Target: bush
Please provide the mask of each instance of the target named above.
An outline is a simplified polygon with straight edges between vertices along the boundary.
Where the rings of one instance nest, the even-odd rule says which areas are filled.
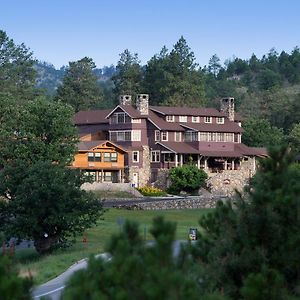
[[[205,185],[205,181],[208,177],[206,173],[202,170],[197,168],[197,166],[191,164],[185,165],[184,165],[180,167],[173,168],[170,172],[171,185],[167,191],[173,194],[177,194],[181,192],[182,191],[193,194],[197,190]]]
[[[137,188],[137,189],[142,195],[147,196],[166,196],[166,192],[158,188],[153,187],[149,186],[143,186],[145,187]]]

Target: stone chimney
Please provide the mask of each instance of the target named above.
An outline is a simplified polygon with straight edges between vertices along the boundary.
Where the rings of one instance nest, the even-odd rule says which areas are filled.
[[[143,115],[148,115],[149,109],[149,95],[147,94],[138,94],[137,96],[136,107],[139,112]]]
[[[131,102],[132,98],[131,95],[120,95],[119,98],[119,104],[122,105],[129,105],[133,104]]]
[[[234,102],[234,98],[232,97],[227,97],[229,98],[225,98],[221,99],[220,104],[220,111],[224,113],[228,118],[230,121],[234,121],[235,115]]]

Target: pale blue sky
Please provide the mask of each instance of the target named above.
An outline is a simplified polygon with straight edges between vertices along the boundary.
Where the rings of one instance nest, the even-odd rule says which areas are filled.
[[[234,55],[247,60],[253,52],[259,57],[266,53],[274,46],[279,53],[284,50],[290,53],[295,46],[300,46],[300,0],[294,0],[201,0],[124,0],[0,0],[0,28],[18,43],[22,42],[33,51],[34,55],[37,59],[46,61],[60,67],[85,56],[91,57],[99,67],[117,63],[120,54],[125,49],[138,53],[140,60],[144,64],[165,45],[170,50],[182,34],[194,52],[198,63],[202,66],[208,63],[209,58],[216,53],[223,62]]]

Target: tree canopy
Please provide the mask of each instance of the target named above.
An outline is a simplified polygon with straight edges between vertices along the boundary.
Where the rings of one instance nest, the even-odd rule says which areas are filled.
[[[74,109],[76,113],[80,110],[87,110],[93,108],[103,101],[103,96],[101,88],[97,81],[97,78],[93,72],[93,70],[96,66],[92,59],[87,57],[86,57],[74,62],[70,62],[63,79],[62,85],[59,86],[57,90],[56,100],[58,100],[70,104]]]

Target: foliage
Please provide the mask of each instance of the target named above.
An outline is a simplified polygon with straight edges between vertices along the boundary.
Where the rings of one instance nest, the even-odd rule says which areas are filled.
[[[12,39],[10,39],[4,31],[0,30],[0,95],[10,95],[20,102],[31,99],[34,95],[35,71],[33,67],[34,61],[32,54],[29,50],[24,44],[16,45]]]
[[[138,57],[137,53],[132,54],[127,48],[123,53],[120,54],[120,59],[116,67],[116,74],[112,78],[114,85],[114,92],[115,96],[124,95],[132,95],[134,99],[137,94],[141,93],[142,71]]]
[[[197,168],[197,166],[193,164],[188,164],[180,167],[178,167],[171,169],[169,174],[171,181],[171,185],[169,189],[171,193],[173,193],[177,194],[182,191],[184,191],[188,193],[193,193],[201,187],[205,186],[205,181],[207,178],[207,174],[202,170]]]
[[[64,292],[63,299],[163,299],[199,299],[199,294],[197,285],[189,271],[189,259],[186,252],[182,251],[180,255],[176,258],[173,257],[172,244],[174,240],[176,227],[175,223],[167,222],[161,217],[157,217],[153,222],[151,232],[154,238],[154,243],[150,245],[146,245],[139,234],[137,224],[126,221],[123,232],[117,235],[113,236],[107,250],[112,255],[112,259],[106,262],[101,259],[90,258],[87,270],[82,270],[76,273],[70,280]]]
[[[264,147],[281,144],[284,142],[284,137],[283,130],[271,125],[270,122],[264,119],[259,119],[249,118],[243,123],[243,127],[245,131],[242,136],[242,142],[249,146],[258,147]]]
[[[296,123],[289,134],[289,137],[288,137],[290,144],[292,148],[295,153],[300,154],[300,123],[297,124]]]
[[[34,244],[37,251],[42,254],[51,251],[54,247],[66,245],[67,239],[81,233],[87,228],[95,224],[101,212],[101,203],[94,197],[92,193],[88,193],[81,189],[81,186],[87,179],[76,170],[69,169],[57,164],[54,164],[50,161],[37,161],[32,164],[25,163],[24,161],[17,161],[13,164],[5,167],[0,175],[0,195],[8,200],[0,202],[1,219],[3,220],[0,230],[5,232],[8,237],[13,236],[18,238],[34,240]]]
[[[0,291],[1,299],[6,300],[14,299],[15,300],[22,300],[31,299],[30,290],[32,284],[31,280],[27,278],[25,279],[19,277],[13,261],[7,256],[0,256]]]
[[[142,195],[147,196],[166,196],[166,193],[162,190],[158,188],[150,186],[143,186],[145,187],[137,188],[137,189]]]
[[[144,88],[150,95],[150,100],[152,104],[166,105],[171,106],[185,106],[196,107],[203,106],[205,102],[204,82],[202,77],[202,73],[196,69],[197,65],[195,62],[195,58],[194,54],[189,47],[185,39],[181,37],[170,52],[170,54],[164,46],[159,54],[150,59],[145,69],[144,84]]]
[[[269,151],[269,157],[260,161],[260,169],[250,182],[245,195],[237,197],[234,201],[224,203],[220,202],[214,212],[202,218],[200,224],[205,230],[194,250],[194,255],[199,264],[199,271],[203,278],[202,290],[216,290],[221,289],[228,295],[234,299],[240,299],[241,295],[248,299],[273,299],[289,299],[293,293],[296,297],[299,281],[298,272],[300,265],[299,249],[300,245],[299,235],[300,221],[299,217],[300,175],[300,168],[293,164],[294,156],[288,152],[286,147],[282,146]],[[272,298],[272,291],[268,290],[271,286],[278,291],[276,298]],[[280,298],[280,294],[285,296]]]
[[[74,62],[70,62],[63,79],[62,85],[59,86],[57,90],[56,100],[58,100],[70,104],[74,109],[76,113],[80,110],[87,110],[92,108],[102,102],[102,91],[99,84],[97,82],[97,77],[94,75],[93,70],[96,67],[92,59],[87,57],[86,57]]]
[[[22,106],[15,105],[14,100],[10,98],[5,98],[2,103],[4,105],[0,107],[0,162],[3,166],[13,161],[19,159],[29,162],[33,162],[37,160],[51,160],[57,163],[66,164],[70,163],[76,150],[77,136],[76,130],[72,123],[73,111],[71,107],[59,102],[48,101],[41,96],[33,101],[28,101]]]

